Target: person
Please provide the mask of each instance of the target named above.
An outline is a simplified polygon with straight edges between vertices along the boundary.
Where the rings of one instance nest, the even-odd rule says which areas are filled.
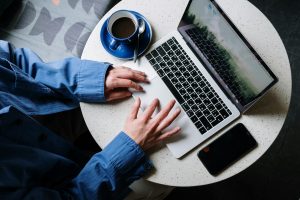
[[[181,131],[179,126],[167,131],[164,131],[175,119],[181,113],[179,109],[173,109],[176,100],[170,101],[166,107],[162,108],[157,115],[152,115],[160,103],[156,98],[142,113],[138,113],[142,101],[137,98],[126,121],[123,129],[102,151],[89,155],[75,146],[74,144],[45,127],[37,120],[38,116],[42,116],[74,109],[79,107],[79,102],[86,102],[101,103],[121,100],[132,95],[129,88],[139,91],[143,90],[140,83],[148,83],[146,75],[142,72],[123,67],[114,67],[108,63],[103,63],[75,58],[68,58],[58,62],[44,63],[34,52],[24,48],[15,49],[12,45],[5,41],[0,41],[0,199],[123,199],[130,193],[128,186],[134,181],[140,178],[151,170],[154,166],[145,153],[148,149]]]

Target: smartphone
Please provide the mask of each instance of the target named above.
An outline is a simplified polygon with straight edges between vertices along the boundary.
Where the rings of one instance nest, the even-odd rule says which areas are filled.
[[[249,152],[257,146],[257,142],[256,141],[247,129],[242,123],[239,123],[236,125],[214,141],[202,149],[197,153],[198,157],[202,162],[211,175],[216,176],[244,155]]]

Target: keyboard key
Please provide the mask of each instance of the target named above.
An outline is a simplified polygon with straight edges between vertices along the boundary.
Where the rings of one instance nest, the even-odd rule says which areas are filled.
[[[174,77],[176,76],[171,72],[166,75],[170,78],[169,79],[175,78]]]
[[[199,105],[198,106],[201,111],[202,111],[206,109],[206,105],[202,103]]]
[[[215,119],[216,118],[212,115],[208,116],[207,118],[209,122],[213,122]]]
[[[208,130],[212,128],[212,127],[205,117],[201,117],[200,120],[204,127]]]
[[[152,55],[150,53],[145,56],[147,60],[151,60],[152,59]]]
[[[175,52],[176,55],[179,56],[182,54],[180,50],[178,48]]]
[[[200,94],[204,91],[199,87],[194,90],[199,94]]]
[[[213,104],[217,104],[218,102],[218,101],[215,97],[211,99],[211,101]]]
[[[210,99],[214,97],[214,94],[211,92],[210,91],[207,95],[209,99],[210,97]]]
[[[198,129],[203,127],[202,123],[199,121],[195,123],[195,125]]]
[[[198,106],[197,105],[194,105],[190,108],[195,112],[199,111],[198,110]]]
[[[190,98],[187,102],[190,106],[193,105],[194,105],[194,101],[191,99]]]
[[[188,93],[187,93],[183,94],[182,96],[186,102],[187,101],[191,98],[190,97]]]
[[[180,80],[182,84],[185,88],[189,87],[189,83],[185,81],[184,77],[183,80],[179,79],[179,82]]]
[[[156,63],[155,59],[150,59],[149,62],[151,65],[157,64]]]
[[[225,109],[222,109],[219,111],[221,115],[224,119],[228,117],[229,115],[226,111]]]
[[[173,78],[171,81],[172,83],[178,91],[184,87],[177,81],[177,83],[174,84],[174,82],[176,82],[176,78]]]
[[[207,132],[205,128],[204,127],[201,127],[199,128],[198,129],[201,134],[203,134]]]
[[[152,50],[154,51],[151,51],[151,53],[154,58],[158,56],[158,52],[156,50]]]
[[[156,71],[161,68],[160,67],[158,64],[154,64],[156,65],[153,65],[153,67]]]
[[[192,98],[195,99],[198,97],[196,93],[194,91],[191,95]]]
[[[166,62],[170,61],[170,57],[167,55],[166,54],[163,58],[165,62]]]
[[[177,91],[170,81],[169,80],[168,78],[164,77],[162,77],[162,79],[172,93],[178,102],[181,104],[185,101],[184,100],[181,96]]]
[[[215,106],[217,109],[218,110],[222,109],[222,105],[220,103],[216,103],[218,104],[215,104]]]
[[[210,90],[207,86],[203,88],[203,91],[206,93],[208,93]]]
[[[167,66],[166,63],[162,62],[159,64],[161,68],[165,68]]]
[[[166,55],[166,53],[161,46],[156,49],[160,55],[161,57],[162,55],[162,57]]]
[[[163,44],[162,45],[163,49],[167,52],[170,50],[170,46],[166,43],[165,43]]]
[[[202,81],[202,79],[199,75],[195,77],[195,80],[198,82]]]
[[[174,44],[174,41],[171,39],[166,42],[170,45],[170,46]]]
[[[186,94],[186,90],[183,88],[182,87],[179,91],[180,94],[182,95]]]
[[[203,109],[203,113],[205,116],[209,116],[211,114],[209,110],[208,109],[205,109],[204,111]]]
[[[191,87],[189,87],[186,89],[189,94],[190,92],[190,94],[194,92],[193,88]]]
[[[159,63],[162,61],[162,57],[160,56],[159,56],[155,58],[156,62]]]
[[[200,98],[197,98],[194,100],[197,105],[201,104],[202,102]]]
[[[190,110],[186,112],[189,117],[191,118],[194,114],[192,110]]]
[[[190,72],[193,77],[197,76],[198,74],[196,70],[192,70],[194,71]]]
[[[186,111],[190,109],[190,107],[187,103],[183,103],[185,104],[182,104],[183,109]]]
[[[192,122],[196,123],[198,120],[198,119],[195,115],[191,117]]]
[[[172,66],[173,64],[174,63],[170,60],[168,60],[167,63],[168,66]]]
[[[214,110],[212,113],[213,116],[216,117],[220,114],[219,113],[217,110]]]
[[[206,97],[203,101],[203,103],[206,105],[208,105],[212,102],[207,98]]]
[[[156,72],[158,73],[160,77],[163,77],[165,74],[162,69],[160,69]]]

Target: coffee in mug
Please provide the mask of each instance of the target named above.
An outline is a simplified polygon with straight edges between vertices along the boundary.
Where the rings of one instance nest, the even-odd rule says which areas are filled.
[[[133,21],[129,18],[127,17],[123,17],[118,19],[113,23],[112,28],[112,33],[114,37],[119,38],[127,38],[132,35],[135,31],[135,25]]]
[[[108,37],[109,43],[109,48],[113,50],[115,50],[121,45],[128,45],[133,44],[137,37],[138,33],[138,20],[136,16],[130,11],[126,10],[119,10],[112,14],[109,18],[107,23],[107,27],[109,38]]]

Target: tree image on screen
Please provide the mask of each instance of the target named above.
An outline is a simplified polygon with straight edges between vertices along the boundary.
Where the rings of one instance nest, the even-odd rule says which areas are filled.
[[[241,104],[245,105],[250,102],[254,99],[256,95],[255,90],[252,86],[241,74],[238,70],[240,69],[235,61],[234,56],[230,51],[225,49],[218,41],[215,35],[209,30],[207,26],[203,25],[200,20],[196,20],[196,16],[192,13],[187,12],[184,17],[184,21],[188,24],[194,24],[197,28],[197,35],[203,39],[203,42],[196,45],[201,49],[201,51],[206,57],[208,61],[212,66],[218,73],[226,84],[230,87],[232,92]]]

